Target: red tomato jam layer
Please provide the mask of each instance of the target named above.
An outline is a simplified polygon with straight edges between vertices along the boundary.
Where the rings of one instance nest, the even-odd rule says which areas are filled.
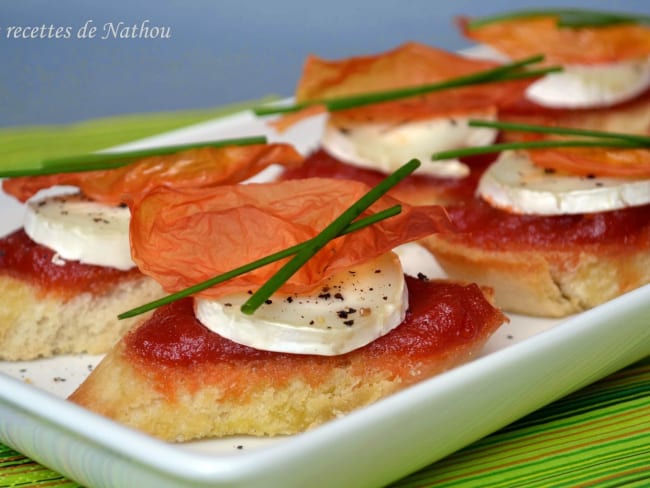
[[[440,281],[432,281],[406,276],[409,293],[409,309],[403,323],[386,335],[357,350],[338,356],[317,356],[282,353],[260,350],[236,343],[208,330],[194,316],[192,298],[180,300],[156,310],[152,316],[138,328],[128,334],[125,339],[127,354],[135,356],[140,364],[151,366],[191,367],[203,364],[225,363],[241,366],[246,363],[271,360],[287,363],[303,364],[307,357],[313,365],[329,362],[340,364],[348,362],[360,353],[367,360],[388,355],[410,361],[424,359],[460,348],[468,344],[481,343],[506,319],[498,310],[488,303],[479,287],[474,284],[462,284]]]
[[[446,178],[423,175],[411,175],[394,187],[392,191],[394,196],[410,203],[409,195],[420,195],[424,192],[431,192],[436,196],[438,201],[453,201],[466,199],[472,197],[481,175],[490,163],[494,161],[494,154],[463,159],[471,168],[470,175],[464,178]],[[300,179],[314,177],[345,179],[360,181],[374,187],[387,176],[385,173],[344,163],[321,149],[308,156],[302,166],[284,172],[280,179]],[[434,162],[422,161],[422,164],[437,164]]]
[[[550,216],[522,215],[510,213],[497,209],[480,199],[473,198],[462,204],[446,207],[452,222],[456,225],[458,234],[450,235],[450,239],[463,241],[464,243],[488,249],[499,249],[520,246],[526,248],[569,248],[576,249],[580,246],[610,246],[615,249],[644,248],[650,247],[650,205],[637,206],[613,211],[584,214]]]
[[[142,275],[137,268],[126,271],[108,267],[83,264],[77,261],[66,261],[63,265],[55,264],[55,251],[34,242],[24,231],[20,229],[0,239],[0,273],[39,287],[46,293],[54,293],[67,298],[85,292],[101,295],[123,279]]]

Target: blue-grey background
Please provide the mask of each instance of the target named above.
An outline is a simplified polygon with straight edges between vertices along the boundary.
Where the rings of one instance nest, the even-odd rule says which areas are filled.
[[[268,94],[291,95],[306,55],[312,52],[328,59],[385,51],[407,40],[414,40],[453,50],[470,45],[459,34],[452,19],[459,14],[484,15],[516,8],[566,6],[636,12],[650,15],[650,2],[646,0],[612,1],[584,0],[564,1],[452,0],[442,1],[322,0],[314,2],[294,0],[259,1],[245,0],[170,0],[148,1],[126,0],[99,1],[77,0],[0,0],[0,127],[33,124],[65,123],[118,114],[205,108],[256,98]],[[139,24],[147,19],[151,25],[170,28],[171,39],[101,39],[102,26],[107,23]],[[11,26],[38,26],[71,27],[70,39],[6,39],[7,28]],[[96,39],[79,39],[76,32],[89,20],[99,29]]]

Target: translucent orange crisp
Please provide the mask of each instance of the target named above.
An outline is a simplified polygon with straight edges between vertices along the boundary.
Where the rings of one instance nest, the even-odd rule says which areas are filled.
[[[158,188],[140,199],[129,202],[132,216],[130,232],[133,258],[142,272],[153,277],[169,292],[178,291],[312,238],[369,190],[368,186],[360,182],[322,178],[222,186],[208,189],[194,188],[177,189]],[[300,292],[314,288],[329,275],[382,254],[401,244],[450,228],[446,212],[439,206],[412,207],[403,203],[401,213],[364,229],[335,239],[308,261],[280,290],[288,292]],[[216,298],[231,293],[258,289],[286,260],[266,266],[199,293],[200,296]],[[400,203],[385,195],[369,209],[370,214]]]
[[[650,53],[650,28],[641,24],[625,23],[599,27],[582,27],[578,28],[558,27],[556,16],[533,16],[493,22],[474,28],[470,28],[468,18],[464,17],[458,19],[459,26],[465,36],[475,41],[489,45],[506,55],[515,59],[543,53],[547,64],[587,64],[608,63],[631,59],[646,58]]]
[[[296,92],[296,102],[308,102],[417,86],[444,81],[497,67],[499,63],[485,60],[473,59],[411,41],[385,53],[330,61],[312,55],[307,58]],[[398,122],[436,117],[461,115],[469,113],[491,114],[502,104],[511,103],[518,99],[530,81],[526,80],[482,84],[428,93],[424,95],[337,111],[331,114],[332,120],[338,125],[373,122]],[[307,116],[313,115],[316,109],[310,107],[304,111],[288,115],[275,122],[276,127],[283,129]],[[321,112],[326,109],[320,105]]]
[[[170,155],[149,157],[128,165],[115,169],[12,178],[3,181],[3,190],[24,202],[40,190],[57,185],[68,185],[77,186],[85,195],[94,200],[105,204],[116,205],[124,202],[127,197],[147,192],[158,186],[181,187],[205,187],[223,184],[231,184],[246,180],[272,164],[280,164],[290,168],[301,165],[303,158],[290,144],[275,144],[264,144],[191,149]]]
[[[595,148],[580,148],[536,149],[527,152],[533,163],[541,167],[583,176],[602,176],[640,178],[650,178],[650,149],[625,149],[593,147]]]

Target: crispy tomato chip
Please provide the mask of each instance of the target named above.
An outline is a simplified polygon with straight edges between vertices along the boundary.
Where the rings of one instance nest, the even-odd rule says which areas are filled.
[[[473,59],[417,43],[412,42],[404,44],[393,50],[376,55],[355,57],[332,61],[313,56],[307,58],[296,92],[296,102],[307,102],[416,86],[443,81],[498,67],[499,63],[483,60]],[[332,120],[339,124],[414,120],[439,116],[451,116],[477,112],[490,112],[500,105],[516,101],[530,81],[519,80],[515,81],[485,84],[445,90],[405,99],[383,102],[366,106],[338,111],[332,115]],[[309,109],[281,118],[274,124],[283,128],[313,114],[313,109]]]
[[[642,25],[626,23],[600,27],[592,27],[570,28],[557,26],[557,16],[535,16],[494,22],[475,28],[470,27],[470,19],[463,17],[458,19],[459,27],[465,36],[480,43],[488,44],[509,57],[516,59],[538,54],[544,54],[546,64],[587,64],[608,63],[630,59],[644,58],[650,55],[650,28]]]
[[[650,178],[650,149],[630,149],[598,148],[573,148],[551,149],[539,149],[528,151],[530,157],[534,164],[541,167],[583,176],[604,176],[638,178]]]
[[[127,197],[145,193],[158,186],[181,187],[207,187],[224,184],[233,184],[246,180],[272,164],[281,164],[288,168],[299,166],[304,158],[289,144],[276,143],[241,146],[229,146],[217,148],[202,148],[186,150],[172,155],[149,157],[117,169],[12,178],[3,181],[3,190],[23,202],[41,190],[57,185],[68,185],[77,186],[83,194],[96,201],[107,204],[114,205],[124,202]]]
[[[320,178],[216,187],[210,189],[190,188],[182,189],[158,188],[140,200],[130,202],[132,255],[140,270],[157,280],[169,292],[175,292],[312,238],[369,190],[369,186],[359,182]],[[439,206],[412,207],[402,203],[402,213],[363,229],[335,239],[313,257],[282,287],[282,291],[297,292],[311,289],[331,274],[384,253],[403,243],[419,239],[436,232],[450,230],[450,225],[445,211]],[[258,289],[286,260],[266,266],[199,293],[200,296],[216,298],[231,293]],[[385,195],[367,211],[371,214],[401,202]]]

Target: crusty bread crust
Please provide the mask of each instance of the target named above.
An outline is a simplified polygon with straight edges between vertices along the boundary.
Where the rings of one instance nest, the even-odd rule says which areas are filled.
[[[453,235],[438,234],[422,241],[423,245],[431,251],[442,268],[452,279],[469,280],[494,288],[496,305],[509,312],[548,317],[562,317],[589,309],[650,282],[650,249],[626,248],[622,246],[615,250],[597,246],[548,250],[544,249],[518,250],[488,250],[467,244]]]
[[[245,375],[240,366],[224,363],[205,365],[184,379],[171,369],[165,374],[179,377],[173,392],[160,390],[157,386],[156,373],[130,360],[122,340],[103,360],[88,378],[71,396],[70,400],[109,418],[167,441],[180,442],[195,439],[236,435],[269,436],[295,434],[312,428],[374,402],[409,385],[442,372],[473,357],[482,346],[484,342],[469,344],[449,355],[411,364],[408,377],[398,376],[392,373],[388,365],[384,368],[362,355],[354,356],[351,361],[313,361],[306,355],[303,367],[285,371],[273,364],[257,367],[246,366]],[[244,388],[246,392],[235,395],[232,390]],[[240,384],[244,377],[247,385]]]
[[[63,354],[82,353],[98,354],[108,351],[123,333],[127,331],[138,319],[117,320],[117,314],[160,297],[163,292],[159,285],[148,276],[128,277],[120,281],[105,294],[95,295],[89,292],[79,294],[70,299],[64,299],[59,294],[46,292],[34,284],[6,275],[0,275],[0,294],[4,303],[0,310],[0,360],[26,360]]]

